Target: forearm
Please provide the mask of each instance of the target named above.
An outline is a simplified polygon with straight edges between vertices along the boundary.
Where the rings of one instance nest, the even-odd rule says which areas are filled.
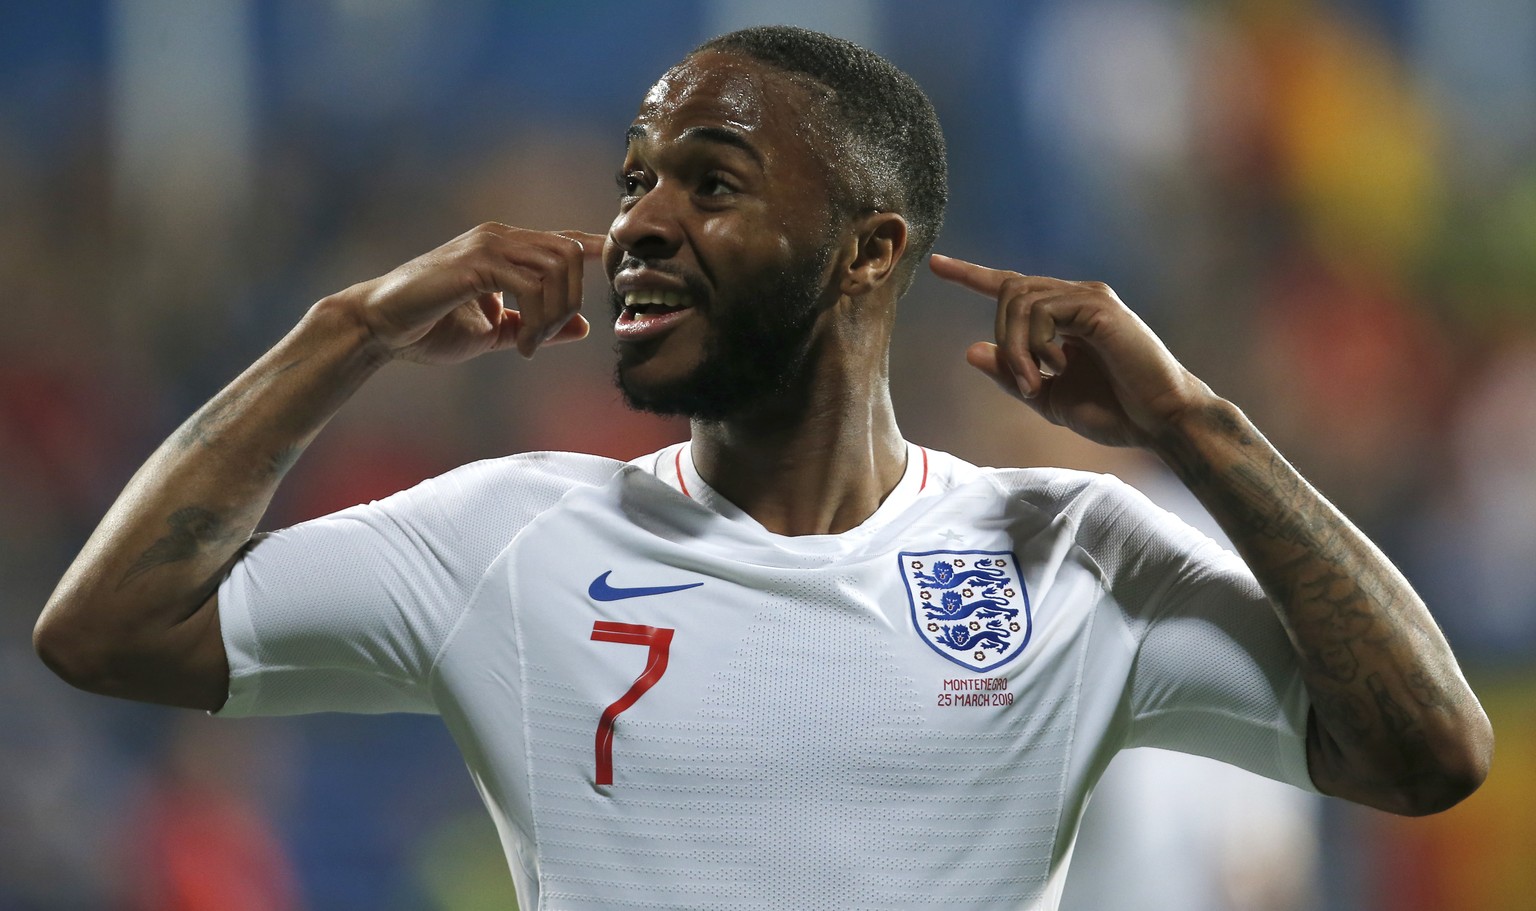
[[[1226,532],[1275,605],[1298,654],[1314,711],[1308,746],[1312,779],[1326,792],[1396,812],[1419,813],[1443,809],[1468,794],[1485,776],[1492,746],[1492,731],[1441,633],[1422,601],[1387,558],[1289,465],[1233,404],[1215,400],[1192,411],[1154,442],[1154,450],[1179,475]]]
[[[61,675],[86,688],[155,701],[188,701],[157,690],[157,665],[175,666],[204,634],[198,628],[214,620],[202,609],[250,537],[287,469],[346,399],[387,359],[371,345],[367,331],[330,299],[315,306],[292,332],[182,425],[136,473],[65,574],[39,620],[35,639],[40,653]]]

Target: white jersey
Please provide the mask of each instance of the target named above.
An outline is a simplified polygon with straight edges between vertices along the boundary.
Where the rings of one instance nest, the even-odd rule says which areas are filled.
[[[1306,788],[1306,698],[1291,647],[1273,611],[1243,563],[1112,477],[1053,469],[981,470],[948,455],[910,445],[906,475],[869,521],[842,535],[791,537],[772,534],[702,482],[683,443],[628,464],[573,454],[534,454],[469,465],[395,496],[270,535],[251,550],[220,589],[219,606],[232,679],[224,716],[341,710],[439,712],[454,736],[498,828],[525,909],[745,909],[1055,909],[1088,793],[1117,749],[1147,744],[1200,753]]]

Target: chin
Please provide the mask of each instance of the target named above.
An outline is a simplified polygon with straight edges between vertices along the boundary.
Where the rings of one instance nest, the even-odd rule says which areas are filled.
[[[722,421],[740,413],[744,398],[738,390],[710,382],[697,371],[663,377],[653,377],[645,367],[626,368],[622,363],[616,371],[615,380],[627,406],[633,410],[665,416],[680,416],[691,420]]]
[[[665,395],[667,391],[676,388],[684,389],[695,382],[700,370],[699,360],[672,357],[652,346],[620,346],[614,375],[616,383],[626,396],[649,397],[655,395]]]
[[[651,360],[638,363],[627,363],[622,354],[614,375],[615,383],[628,407],[634,410],[670,416],[686,413],[682,409],[693,396],[693,378],[690,373],[663,370]]]

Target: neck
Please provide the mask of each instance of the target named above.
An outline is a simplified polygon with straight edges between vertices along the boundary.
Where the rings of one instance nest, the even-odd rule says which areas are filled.
[[[906,467],[907,448],[898,428],[889,395],[883,348],[870,369],[861,369],[838,356],[820,357],[807,379],[806,391],[788,404],[772,403],[746,417],[719,422],[693,422],[693,462],[706,483],[772,532],[785,535],[837,534],[854,528],[871,516],[900,480]]]

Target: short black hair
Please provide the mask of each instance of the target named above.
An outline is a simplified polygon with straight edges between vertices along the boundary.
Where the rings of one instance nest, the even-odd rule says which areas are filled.
[[[931,101],[912,78],[883,57],[849,41],[802,28],[781,25],[753,27],[728,33],[701,44],[693,53],[712,51],[739,54],[783,71],[804,76],[826,90],[826,111],[832,115],[832,128],[841,130],[841,151],[852,159],[828,170],[838,202],[852,212],[874,209],[900,213],[908,223],[908,251],[898,269],[900,294],[909,287],[917,265],[931,249],[941,227],[948,198],[945,140]]]

